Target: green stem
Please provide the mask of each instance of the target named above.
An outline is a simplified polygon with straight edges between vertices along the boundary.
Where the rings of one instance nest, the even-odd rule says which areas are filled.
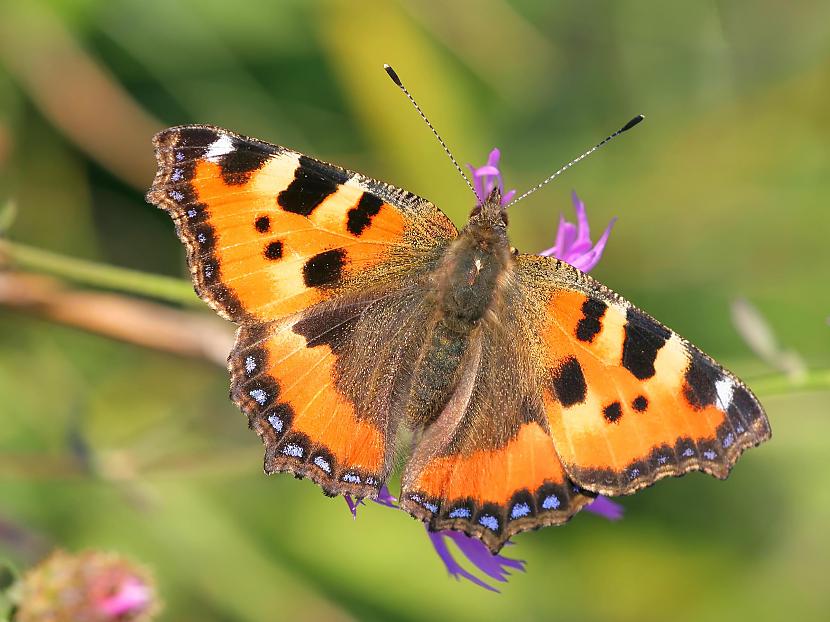
[[[202,306],[192,288],[190,283],[181,279],[149,274],[134,270],[106,265],[53,253],[28,246],[3,240],[0,244],[0,256],[6,257],[10,263],[23,269],[50,274],[86,285],[154,298],[173,303],[196,307]]]
[[[801,392],[830,390],[830,369],[815,369],[807,371],[802,377],[794,378],[786,374],[776,374],[754,379],[749,383],[755,393],[761,396],[768,396]]]

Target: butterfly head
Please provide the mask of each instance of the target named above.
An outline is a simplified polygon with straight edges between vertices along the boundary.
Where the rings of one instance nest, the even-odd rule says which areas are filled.
[[[504,209],[500,189],[497,187],[492,190],[484,201],[475,206],[471,212],[469,220],[458,238],[458,249],[461,251],[459,265],[464,265],[462,271],[472,270],[477,276],[479,272],[486,274],[492,269],[495,275],[506,267],[511,260],[511,251],[507,234],[507,215]]]
[[[508,219],[507,213],[502,198],[500,187],[494,187],[485,200],[474,207],[471,212],[468,224],[468,228],[483,227],[501,230],[506,234]]]

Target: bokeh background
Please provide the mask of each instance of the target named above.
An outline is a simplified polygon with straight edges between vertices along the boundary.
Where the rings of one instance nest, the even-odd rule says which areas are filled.
[[[0,334],[0,557],[21,572],[54,547],[115,549],[145,563],[156,575],[168,620],[721,620],[825,620],[830,613],[830,465],[830,325],[830,5],[826,1],[564,2],[521,0],[354,2],[155,0],[7,0],[0,4]],[[659,484],[623,501],[627,517],[617,524],[580,514],[568,526],[518,536],[508,554],[528,561],[527,573],[514,575],[498,595],[449,579],[420,525],[403,513],[372,505],[353,520],[342,500],[325,498],[311,483],[261,473],[261,444],[227,397],[225,358],[232,329],[194,298],[186,279],[183,251],[167,215],[142,201],[155,167],[149,139],[160,128],[179,123],[208,122],[287,146],[400,185],[434,201],[460,225],[472,199],[429,132],[380,67],[386,62],[397,69],[461,162],[483,163],[492,146],[501,147],[507,184],[522,191],[641,111],[648,120],[519,206],[511,217],[513,243],[527,253],[551,246],[560,211],[571,218],[570,189],[584,198],[596,235],[613,216],[620,217],[595,276],[690,339],[748,381],[768,408],[774,440],[746,455],[726,483],[697,474]],[[731,308],[740,297],[756,308],[767,324],[736,314],[760,355],[739,335]]]

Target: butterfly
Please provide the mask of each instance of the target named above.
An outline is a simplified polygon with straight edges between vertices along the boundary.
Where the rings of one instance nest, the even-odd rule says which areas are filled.
[[[185,125],[164,130],[153,139],[159,170],[146,200],[169,212],[184,243],[196,292],[222,316],[240,325],[229,361],[231,395],[265,445],[265,473],[289,472],[317,483],[326,494],[373,498],[390,477],[401,447],[409,447],[401,478],[400,506],[434,530],[456,530],[480,539],[494,554],[517,532],[564,523],[598,495],[630,494],[663,478],[698,470],[725,479],[740,454],[770,437],[770,427],[759,401],[741,381],[687,341],[575,267],[554,258],[518,253],[507,240],[507,217],[498,188],[474,208],[461,231],[432,202],[397,187],[281,147],[208,125]]]

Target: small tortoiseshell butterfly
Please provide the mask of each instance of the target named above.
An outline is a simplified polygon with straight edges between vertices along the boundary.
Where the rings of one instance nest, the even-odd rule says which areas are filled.
[[[630,494],[662,478],[699,470],[724,479],[743,451],[771,437],[769,425],[760,403],[741,381],[671,330],[571,265],[553,258],[518,253],[507,240],[507,217],[497,188],[475,209],[460,232],[434,204],[409,192],[281,147],[207,125],[168,128],[154,138],[159,170],[147,200],[170,212],[185,246],[197,293],[224,317],[240,325],[230,360],[231,396],[265,444],[265,472],[289,472],[315,481],[327,494],[374,498],[391,474],[398,444],[412,438],[412,449],[402,475],[401,507],[436,530],[453,529],[481,539],[495,553],[517,532],[565,522],[596,496]]]

